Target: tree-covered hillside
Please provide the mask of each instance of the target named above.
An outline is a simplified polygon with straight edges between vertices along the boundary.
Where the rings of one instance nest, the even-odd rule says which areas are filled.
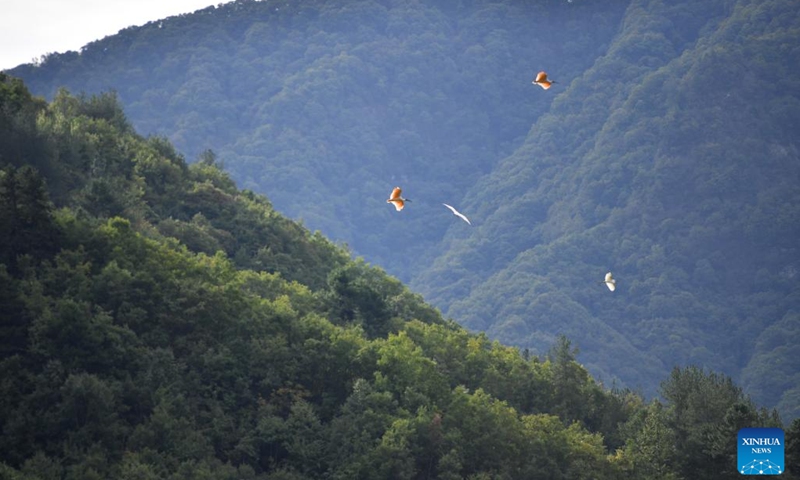
[[[647,401],[633,392],[602,388],[575,359],[576,349],[562,336],[544,356],[531,356],[450,323],[393,278],[275,212],[265,198],[237,188],[208,151],[191,166],[161,137],[142,137],[133,130],[113,94],[77,98],[62,91],[51,104],[30,96],[22,81],[0,74],[0,405],[0,477],[12,480],[67,479],[256,479],[261,480],[426,478],[595,479],[736,478],[736,431],[745,426],[783,426],[776,412],[759,408],[727,377],[693,367],[674,370],[662,383],[663,401]],[[786,426],[787,461],[800,459],[800,422]]]
[[[409,283],[448,316],[493,338],[543,354],[561,333],[581,344],[581,359],[598,378],[653,393],[674,365],[696,364],[731,375],[762,404],[778,407],[786,419],[800,416],[800,372],[796,361],[800,330],[798,226],[800,222],[800,152],[796,143],[800,111],[800,20],[795,0],[484,1],[280,1],[239,1],[121,31],[72,53],[46,56],[41,63],[12,69],[37,93],[52,99],[59,87],[88,92],[115,90],[138,131],[164,135],[192,159],[212,148],[241,186],[269,195],[277,210],[351,247],[353,251]],[[193,239],[205,220],[183,217],[159,230]],[[398,214],[384,200],[396,184],[414,201]],[[271,260],[243,250],[240,259],[247,268],[268,268]],[[558,82],[546,92],[529,81],[542,68]],[[207,231],[205,251],[238,249]],[[451,215],[440,203],[455,205],[473,220],[472,228]],[[598,283],[610,269],[620,281],[613,295]]]

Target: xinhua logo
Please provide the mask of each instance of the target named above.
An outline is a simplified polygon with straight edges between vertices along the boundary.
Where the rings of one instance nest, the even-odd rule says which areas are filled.
[[[744,475],[779,475],[783,473],[784,467],[784,432],[779,428],[743,428],[738,433],[738,471]]]

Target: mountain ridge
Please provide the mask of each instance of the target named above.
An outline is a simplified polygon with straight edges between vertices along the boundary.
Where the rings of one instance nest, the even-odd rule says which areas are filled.
[[[302,5],[241,1],[125,31],[89,45],[80,53],[47,58],[41,65],[14,69],[38,94],[51,95],[59,85],[86,91],[114,87],[140,130],[165,133],[192,156],[210,146],[245,188],[268,192],[277,209],[336,239],[412,286],[448,316],[514,344],[541,354],[559,333],[568,333],[582,348],[581,357],[597,376],[655,394],[657,383],[675,364],[695,363],[747,380],[747,391],[793,418],[799,410],[791,387],[795,372],[779,368],[781,380],[762,380],[766,363],[778,360],[755,339],[776,329],[789,334],[780,350],[787,353],[795,335],[790,312],[799,309],[792,272],[800,267],[796,245],[798,148],[792,134],[798,124],[797,52],[791,47],[800,34],[793,4],[787,0],[688,2],[634,1],[616,2],[463,2],[453,7],[434,1],[409,5],[367,1],[343,6],[324,1]],[[386,194],[398,184],[415,203],[398,215],[385,204]],[[559,83],[546,92],[528,82],[542,68]],[[611,297],[596,284],[609,269],[620,281]],[[442,202],[454,205],[474,222],[473,228],[454,222]],[[785,388],[785,400],[766,389]],[[643,367],[639,373],[625,364],[626,359]]]

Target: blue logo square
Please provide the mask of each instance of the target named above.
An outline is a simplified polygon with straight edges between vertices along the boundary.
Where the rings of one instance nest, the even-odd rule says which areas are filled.
[[[784,470],[784,431],[779,428],[743,428],[738,433],[738,443],[737,468],[740,474],[747,475],[781,475]]]

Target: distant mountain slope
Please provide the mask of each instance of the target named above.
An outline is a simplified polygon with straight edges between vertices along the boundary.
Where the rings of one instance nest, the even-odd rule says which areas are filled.
[[[234,2],[124,30],[69,54],[51,55],[39,65],[24,65],[8,72],[25,80],[31,91],[51,98],[59,87],[94,93],[114,88],[139,132],[164,134],[191,160],[207,148],[213,149],[241,186],[268,193],[277,210],[343,243],[407,281],[425,264],[452,223],[441,203],[461,204],[464,192],[512,150],[553,98],[529,83],[539,69],[557,67],[557,77],[567,79],[581,74],[605,48],[614,34],[627,1],[597,2],[456,2],[441,0],[408,3],[371,0],[336,2],[317,0],[295,2],[246,0]],[[400,216],[384,201],[394,186],[401,185],[415,204]]]
[[[797,366],[787,367],[798,339],[795,313],[800,307],[797,271],[800,261],[800,152],[797,134],[800,123],[800,18],[794,1],[679,3],[635,1],[627,11],[622,30],[605,55],[583,75],[575,79],[534,127],[523,145],[467,194],[486,219],[474,236],[446,238],[447,252],[411,284],[470,328],[484,330],[503,341],[542,349],[563,331],[577,340],[591,369],[607,379],[615,371],[626,384],[653,388],[646,378],[679,362],[705,365],[744,379],[749,392],[795,418],[800,413],[796,390]],[[598,284],[607,270],[612,270],[620,283],[613,294]]]

